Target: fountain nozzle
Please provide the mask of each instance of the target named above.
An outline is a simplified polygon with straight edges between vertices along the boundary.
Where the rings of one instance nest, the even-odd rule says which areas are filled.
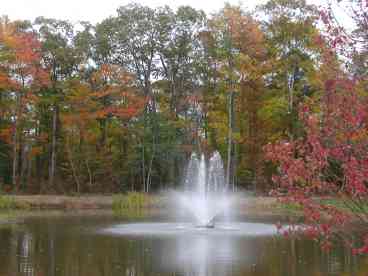
[[[199,224],[195,226],[198,228],[205,228],[210,229],[215,228],[214,218],[212,219],[206,223],[202,224]]]

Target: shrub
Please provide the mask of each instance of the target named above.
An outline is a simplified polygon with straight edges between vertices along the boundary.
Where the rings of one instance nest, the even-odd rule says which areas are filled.
[[[128,192],[130,193],[115,195],[113,198],[113,204],[112,206],[114,211],[129,210],[138,210],[152,208],[158,208],[163,206],[163,201],[161,200],[163,199],[158,196],[135,192]]]
[[[16,201],[12,198],[8,196],[0,195],[0,210],[5,210],[16,209],[17,207]]]

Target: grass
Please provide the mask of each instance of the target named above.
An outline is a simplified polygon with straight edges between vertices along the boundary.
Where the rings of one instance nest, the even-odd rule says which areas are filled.
[[[363,214],[368,215],[368,202],[356,202],[356,204],[349,200],[345,200],[342,198],[329,198],[327,199],[316,199],[316,201],[323,205],[337,208],[337,209],[345,212],[359,214]],[[273,208],[278,209],[284,211],[289,214],[297,215],[302,214],[303,208],[300,204],[291,202],[289,203],[278,202],[274,204]]]
[[[329,206],[331,206],[341,209],[346,209],[346,207],[344,203],[341,199],[324,199],[326,200],[321,200],[321,204]]]
[[[4,195],[0,195],[0,228],[8,227],[13,224],[9,223],[11,224],[7,223],[11,221],[17,219],[17,210],[29,210],[30,208],[29,204],[18,202],[12,197]]]
[[[299,215],[302,213],[303,209],[303,208],[300,204],[296,203],[288,202],[290,203],[279,202],[277,202],[273,204],[272,208],[275,210],[279,210],[286,213],[286,214],[293,215]]]
[[[356,203],[350,200],[345,200],[341,198],[332,198],[330,199],[326,199],[321,201],[321,203],[328,206],[332,206],[342,210],[354,212],[352,213],[364,213],[368,214],[368,202],[362,202],[356,201]]]
[[[18,202],[12,197],[4,195],[0,195],[0,211],[6,211],[18,209],[22,210],[26,210],[30,209],[30,205],[28,203],[22,202]]]
[[[151,209],[164,207],[164,202],[162,197],[155,195],[151,195],[143,193],[134,192],[130,192],[126,194],[121,194],[113,196],[113,200],[112,207],[114,211],[133,211]]]
[[[12,198],[11,197],[2,195],[1,197],[0,195],[0,210],[11,210],[16,209],[17,205],[15,200]]]

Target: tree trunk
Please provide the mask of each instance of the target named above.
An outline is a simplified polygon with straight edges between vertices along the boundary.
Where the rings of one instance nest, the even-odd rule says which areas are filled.
[[[13,144],[13,162],[12,175],[12,179],[13,187],[14,189],[17,185],[17,166],[18,162],[17,145],[17,135],[18,137],[17,130],[17,124],[16,122],[14,127]]]
[[[101,134],[100,141],[99,145],[102,150],[105,147],[107,138],[107,120],[105,119],[101,119],[100,122],[100,126]]]
[[[232,192],[233,190],[234,192],[234,183],[230,183],[231,181],[231,165],[232,157],[233,133],[233,111],[234,93],[232,90],[229,95],[228,114],[228,141],[227,158],[226,179],[226,184],[229,189],[231,185]]]
[[[289,101],[288,106],[289,104],[288,111],[290,117],[289,120],[289,134],[291,139],[295,138],[294,137],[294,124],[293,120],[294,120],[293,116],[294,112],[294,92],[295,82],[297,71],[297,67],[295,66],[291,74],[288,74],[287,72],[287,81],[288,95]]]
[[[72,170],[72,174],[75,182],[76,184],[76,191],[79,195],[80,191],[80,183],[77,174],[73,159],[72,152],[72,150],[70,146],[70,142],[68,141],[66,141],[66,145],[67,153],[70,165]]]
[[[27,168],[26,187],[27,191],[29,191],[32,185],[30,185],[32,180],[32,143],[30,143],[29,146],[29,151],[27,157],[27,164],[28,162]]]
[[[146,192],[148,193],[150,189],[151,183],[151,178],[152,172],[153,162],[155,155],[155,144],[153,144],[153,150],[152,155],[151,157],[149,166],[148,171],[146,182]]]
[[[53,114],[52,133],[52,142],[51,155],[51,159],[49,171],[49,188],[52,188],[54,185],[55,168],[56,164],[56,154],[57,126],[57,117],[58,109],[55,103],[53,110]]]
[[[13,145],[13,160],[12,177],[13,189],[16,188],[18,180],[17,174],[18,168],[18,149],[17,151],[18,143],[18,126],[21,114],[21,102],[22,98],[21,94],[18,94],[16,103],[15,118],[14,126]]]
[[[92,190],[93,184],[93,179],[91,170],[89,164],[89,159],[87,155],[85,162],[87,169],[89,180],[89,192],[93,191]]]
[[[19,168],[20,168],[20,178],[19,188],[20,190],[24,190],[26,187],[26,175],[28,164],[29,146],[28,142],[25,138],[25,141],[22,141],[21,146],[21,151],[20,149],[21,157],[20,155],[21,164]]]
[[[146,174],[145,170],[146,172],[145,165],[145,150],[144,141],[143,139],[142,146],[142,177],[143,191],[146,192]]]

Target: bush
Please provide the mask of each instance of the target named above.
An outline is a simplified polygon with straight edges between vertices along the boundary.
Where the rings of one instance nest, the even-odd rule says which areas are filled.
[[[16,201],[12,198],[8,196],[0,196],[0,210],[5,210],[16,209],[17,207]]]
[[[112,206],[114,211],[129,210],[138,210],[152,208],[158,208],[163,206],[163,201],[161,200],[163,199],[158,196],[151,195],[143,193],[134,192],[130,192],[126,194],[115,195],[113,198],[113,204]]]

